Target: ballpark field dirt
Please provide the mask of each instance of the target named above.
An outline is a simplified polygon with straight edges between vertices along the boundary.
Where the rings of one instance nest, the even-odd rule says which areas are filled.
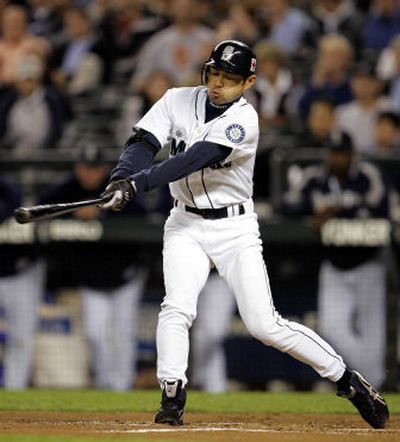
[[[211,414],[189,413],[186,418],[186,426],[176,427],[153,425],[152,414],[124,413],[16,412],[2,412],[0,416],[0,434],[19,434],[34,435],[47,434],[77,436],[90,436],[105,437],[117,440],[122,437],[135,439],[137,437],[153,440],[188,441],[227,441],[231,442],[238,441],[255,442],[261,441],[284,442],[288,441],[307,442],[316,442],[335,441],[346,442],[369,441],[400,441],[400,416],[393,416],[387,430],[372,430],[356,415],[320,415],[280,414]]]

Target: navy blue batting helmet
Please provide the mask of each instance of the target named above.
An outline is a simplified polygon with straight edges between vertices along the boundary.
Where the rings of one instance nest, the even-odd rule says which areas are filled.
[[[211,66],[231,73],[240,75],[246,78],[255,73],[256,67],[256,56],[252,49],[246,44],[240,41],[234,40],[226,40],[219,43],[213,50],[209,58],[205,63],[203,68],[202,77],[204,83],[208,81],[209,69]]]

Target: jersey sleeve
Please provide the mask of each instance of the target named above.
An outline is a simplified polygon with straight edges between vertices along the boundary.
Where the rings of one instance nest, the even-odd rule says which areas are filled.
[[[257,147],[259,134],[258,119],[257,114],[252,112],[243,112],[242,116],[237,113],[218,119],[210,131],[205,138],[204,141],[212,142],[220,145],[227,146],[233,150],[226,160],[229,161],[249,156],[254,154]]]
[[[166,145],[169,139],[171,128],[171,121],[170,104],[173,91],[170,89],[155,103],[136,125],[136,127],[141,128],[149,132],[155,136],[162,146]]]

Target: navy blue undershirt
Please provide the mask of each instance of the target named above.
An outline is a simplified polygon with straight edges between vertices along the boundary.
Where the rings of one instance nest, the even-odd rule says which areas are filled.
[[[189,175],[194,172],[210,166],[222,161],[230,155],[232,149],[226,146],[206,141],[197,142],[187,150],[176,155],[158,164],[153,165],[153,160],[156,152],[162,148],[158,141],[151,133],[147,133],[143,139],[129,145],[123,152],[116,167],[113,171],[111,177],[112,180],[121,179],[128,179],[135,182],[136,191],[147,191],[160,186],[180,179]],[[205,123],[213,119],[218,117],[228,109],[234,102],[219,106],[212,104],[207,97],[205,108]]]
[[[207,96],[205,107],[205,121],[206,123],[212,120],[213,119],[218,117],[224,113],[234,102],[238,101],[238,99],[232,102],[226,104],[220,105],[216,105],[212,103],[211,102]]]

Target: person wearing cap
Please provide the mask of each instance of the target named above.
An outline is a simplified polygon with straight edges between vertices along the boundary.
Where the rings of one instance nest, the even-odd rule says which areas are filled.
[[[52,85],[46,84],[44,80],[45,66],[43,59],[34,53],[27,53],[20,57],[16,65],[14,84],[3,91],[0,95],[0,141],[3,146],[22,152],[31,152],[39,148],[55,147],[60,139],[71,116],[71,111],[68,102],[59,89]]]
[[[137,245],[124,245],[112,243],[96,242],[92,243],[74,243],[52,258],[52,249],[47,251],[49,288],[56,290],[60,287],[75,287],[81,292],[83,324],[90,352],[94,387],[120,391],[133,388],[137,373],[137,340],[136,335],[140,303],[147,277],[147,266],[143,261],[138,259],[140,252]],[[97,198],[108,181],[110,168],[103,153],[96,145],[88,144],[81,151],[72,172],[60,182],[44,190],[39,200],[40,204],[74,201]],[[147,212],[143,199],[139,198],[130,204],[118,215],[102,211],[96,206],[82,208],[64,217],[83,221],[104,220],[115,216],[144,217]]]
[[[388,193],[379,170],[372,164],[360,161],[349,138],[343,137],[333,141],[327,148],[327,158],[324,164],[304,168],[302,182],[293,183],[284,197],[282,213],[287,216],[308,217],[313,227],[320,233],[324,244],[322,261],[319,273],[318,308],[318,323],[321,334],[340,351],[350,367],[362,367],[364,373],[376,386],[381,386],[385,380],[385,302],[386,286],[385,281],[386,265],[384,257],[384,240],[380,243],[371,243],[367,227],[369,221],[380,221],[384,231],[387,227],[388,211]],[[353,226],[346,236],[346,226]]]
[[[169,183],[174,205],[164,226],[163,257],[163,271],[166,294],[161,305],[157,329],[157,375],[161,390],[161,405],[154,418],[157,424],[182,425],[185,412],[188,358],[189,354],[189,332],[197,313],[197,301],[212,268],[216,268],[234,294],[240,314],[251,335],[262,342],[290,355],[315,369],[321,376],[336,383],[339,396],[349,399],[368,423],[375,428],[383,428],[390,416],[385,400],[358,372],[349,370],[342,358],[331,346],[313,331],[303,325],[286,320],[277,313],[274,306],[263,256],[259,228],[253,202],[253,172],[259,136],[259,117],[254,109],[242,95],[254,86],[256,79],[256,55],[244,41],[226,40],[219,43],[211,52],[202,69],[203,85],[170,89],[152,107],[136,125],[134,134],[129,138],[102,196],[105,201],[100,207],[119,211],[137,195]],[[158,164],[154,164],[154,157],[164,145],[170,147],[170,157]]]

